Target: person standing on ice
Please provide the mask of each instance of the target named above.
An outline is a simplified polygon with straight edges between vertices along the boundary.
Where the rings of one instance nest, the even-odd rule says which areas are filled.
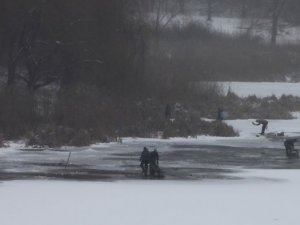
[[[150,154],[149,150],[145,147],[144,147],[140,157],[140,167],[142,168],[142,172],[144,176],[147,176],[148,174],[148,167],[150,158]]]
[[[267,129],[268,121],[264,119],[257,119],[256,122],[252,122],[252,124],[257,126],[262,125],[262,129],[260,134],[263,135],[264,135],[265,131],[266,127]]]
[[[224,118],[224,110],[222,108],[218,108],[217,119],[217,120],[222,121]]]
[[[150,176],[152,177],[156,176],[154,175],[160,176],[159,160],[159,156],[157,151],[155,148],[150,154]]]

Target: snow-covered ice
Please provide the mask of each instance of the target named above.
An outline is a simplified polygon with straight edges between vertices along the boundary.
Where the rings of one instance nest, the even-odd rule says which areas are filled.
[[[132,181],[110,182],[74,182],[52,181],[20,181],[4,182],[0,184],[0,213],[2,225],[51,225],[55,224],[68,225],[142,225],[180,225],[184,224],[193,225],[205,224],[212,225],[299,225],[298,211],[300,203],[299,189],[300,181],[300,170],[248,170],[238,175],[245,178],[241,180],[233,180],[188,181]]]

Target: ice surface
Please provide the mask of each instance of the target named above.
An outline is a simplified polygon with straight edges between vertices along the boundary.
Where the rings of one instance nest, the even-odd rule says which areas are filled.
[[[300,170],[248,170],[236,175],[245,178],[241,180],[183,181],[133,181],[111,182],[74,182],[52,181],[18,181],[4,182],[0,184],[0,213],[2,225],[51,225],[55,224],[70,225],[80,225],[84,224],[95,225],[180,225],[184,224],[193,225],[205,224],[214,225],[299,225],[299,219],[298,213],[300,198],[299,194]]]

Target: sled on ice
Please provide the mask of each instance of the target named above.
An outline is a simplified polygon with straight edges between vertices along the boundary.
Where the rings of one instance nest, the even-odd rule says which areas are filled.
[[[286,136],[285,136],[284,132],[270,132],[263,135],[261,134],[256,134],[256,137],[264,137],[272,141],[282,141],[286,139],[288,137]]]

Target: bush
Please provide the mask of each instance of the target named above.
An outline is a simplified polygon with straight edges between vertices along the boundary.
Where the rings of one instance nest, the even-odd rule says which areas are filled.
[[[60,126],[59,127],[51,126],[47,126],[34,131],[36,132],[31,132],[27,135],[27,139],[26,144],[27,146],[44,147],[42,146],[54,147],[58,147],[64,145],[68,145],[74,136],[75,132],[72,128]]]
[[[299,45],[288,45],[273,47],[256,38],[246,35],[238,35],[236,36],[212,31],[200,24],[193,22],[184,26],[176,26],[167,28],[161,31],[161,36],[158,47],[155,35],[150,35],[149,46],[146,63],[148,76],[156,79],[155,84],[166,80],[169,82],[173,80],[180,80],[182,84],[191,80],[210,81],[264,81],[285,80],[286,74],[296,74],[293,78],[299,77],[299,70],[298,61],[300,60]]]
[[[216,136],[220,136],[227,137],[236,136],[238,135],[237,132],[235,132],[232,126],[227,125],[227,124],[220,121],[213,121],[215,122],[211,122],[212,130],[212,134],[210,135]]]
[[[238,136],[238,133],[234,130],[232,126],[228,126],[227,124],[220,121],[214,121],[210,122],[199,119],[195,120],[196,119],[190,120],[185,120],[175,119],[175,121],[173,122],[169,122],[164,129],[163,138],[174,137],[184,137],[202,135],[220,136],[229,137],[234,136]]]
[[[75,146],[87,146],[91,144],[91,138],[89,132],[87,130],[83,130],[83,129],[76,132],[76,133],[70,142],[70,145]]]
[[[6,146],[5,143],[4,139],[3,134],[0,133],[0,147],[5,147]]]
[[[274,95],[269,97],[259,98],[255,96],[251,96],[244,98],[240,98],[234,94],[231,93],[227,95],[226,104],[228,110],[231,118],[239,118],[243,119],[254,118],[279,119],[292,119],[291,112],[300,110],[300,97],[288,96],[283,95],[282,97],[278,98]]]
[[[38,135],[31,132],[27,135],[26,142],[26,146],[37,147],[44,147],[45,145],[44,146],[43,142]]]
[[[5,138],[10,139],[14,139],[19,137],[23,135],[27,132],[35,128],[40,121],[40,117],[36,114],[35,109],[36,104],[35,103],[35,99],[33,95],[23,90],[13,89],[4,89],[0,91],[0,104],[1,108],[0,113],[0,132],[2,132]]]

